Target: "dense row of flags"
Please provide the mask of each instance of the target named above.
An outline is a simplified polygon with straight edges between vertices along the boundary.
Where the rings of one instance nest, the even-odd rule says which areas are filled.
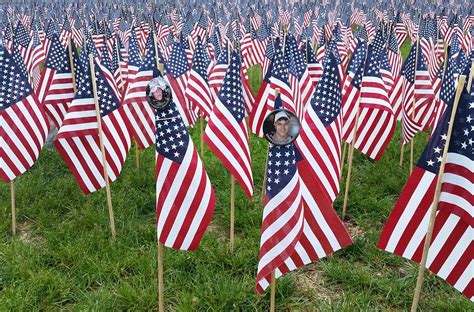
[[[214,189],[187,130],[200,118],[208,121],[202,138],[250,198],[254,192],[248,133],[263,137],[263,121],[272,110],[284,108],[293,112],[301,121],[301,132],[295,143],[283,147],[270,145],[265,176],[265,202],[256,289],[261,293],[269,286],[272,273],[277,277],[328,255],[350,244],[352,240],[331,205],[339,194],[343,161],[342,148],[345,141],[373,160],[380,159],[393,136],[397,121],[402,123],[403,144],[411,142],[419,131],[430,131],[430,139],[390,216],[378,244],[379,248],[419,262],[445,142],[449,117],[455,113],[452,142],[448,149],[440,201],[427,266],[473,301],[474,295],[473,266],[473,217],[474,105],[471,89],[465,88],[456,111],[452,109],[459,75],[469,76],[474,57],[474,14],[468,2],[456,2],[449,8],[421,1],[408,1],[397,7],[385,1],[366,1],[346,7],[337,3],[306,1],[298,3],[280,1],[274,8],[265,2],[241,1],[239,8],[225,1],[208,2],[182,1],[167,6],[145,1],[130,7],[125,1],[96,3],[38,2],[27,8],[22,0],[1,5],[0,61],[0,178],[9,183],[27,170],[37,161],[51,124],[59,130],[53,142],[85,194],[93,192],[118,179],[133,139],[142,150],[155,144],[158,240],[167,247],[193,251],[198,245],[212,217],[215,204]],[[157,110],[148,105],[145,92],[148,81],[162,76],[171,87],[174,103],[162,110]],[[257,93],[252,93],[249,73],[254,65],[260,67],[263,81]],[[404,62],[400,50],[406,44],[412,45]],[[426,4],[423,11],[414,8],[414,4]]]

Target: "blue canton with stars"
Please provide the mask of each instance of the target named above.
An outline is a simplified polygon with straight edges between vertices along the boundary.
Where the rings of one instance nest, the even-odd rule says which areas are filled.
[[[471,94],[469,95],[465,88],[462,94],[459,102],[454,122],[451,139],[448,151],[450,153],[460,154],[468,158],[472,161],[474,161],[474,90],[471,86]]]
[[[177,162],[181,164],[184,158],[190,139],[186,128],[174,101],[163,110],[155,109],[155,121],[156,127],[155,140],[157,153],[165,157],[170,160]]]
[[[169,58],[168,62],[165,67],[166,68],[166,72],[171,74],[175,79],[186,73],[190,69],[186,58],[186,54],[184,49],[181,43],[175,42],[173,46],[171,54]]]
[[[201,40],[199,36],[195,52],[194,53],[192,63],[192,68],[207,84],[208,80],[207,70],[211,62],[210,58],[207,52],[201,43]]]
[[[348,66],[347,71],[348,72],[356,73],[353,80],[353,84],[357,86],[360,90],[360,84],[361,82],[365,59],[366,55],[366,51],[367,51],[365,42],[360,42],[356,47],[355,51],[349,62]],[[359,77],[356,79],[357,74]],[[355,79],[357,83],[354,81]]]
[[[244,101],[243,99],[242,84],[240,73],[240,60],[237,53],[234,51],[231,55],[231,62],[224,79],[224,83],[219,91],[219,96],[218,94],[220,100],[236,120],[240,124],[245,116]]]
[[[120,107],[120,103],[111,87],[107,81],[104,75],[97,64],[94,65],[95,71],[98,101],[101,118],[107,115],[116,109]],[[93,89],[92,84],[90,67],[87,62],[84,67],[84,71],[82,74],[82,78],[80,82],[74,99],[82,99],[93,98]]]
[[[71,72],[69,58],[67,52],[61,44],[57,35],[54,35],[51,40],[51,44],[46,60],[45,67],[50,68],[62,73]]]
[[[327,66],[325,68],[321,78],[311,99],[311,103],[312,107],[322,122],[326,127],[333,122],[338,115],[340,111],[342,103],[342,97],[340,88],[338,68],[337,67],[337,62],[334,56],[330,55]]]
[[[16,64],[12,56],[8,52],[5,47],[1,46],[0,47],[0,111],[4,110],[15,104],[32,93],[32,89],[25,74],[20,69]]]
[[[139,50],[138,43],[136,36],[135,28],[132,28],[131,32],[131,36],[129,42],[129,53],[128,62],[129,66],[141,67],[140,66],[142,61],[141,58]]]
[[[419,160],[417,166],[422,168],[435,174],[438,174],[442,159],[443,152],[447,138],[448,124],[451,115],[452,107],[452,103],[450,103],[446,109],[441,120],[435,130]]]
[[[414,84],[415,70],[416,50],[416,44],[413,44],[406,60],[402,67],[401,71],[401,75],[405,76],[405,77],[409,83]]]
[[[451,102],[454,97],[456,89],[455,86],[455,74],[457,73],[457,69],[456,62],[453,60],[449,60],[448,58],[448,62],[445,75],[444,76],[440,90],[440,98],[443,102],[447,103]],[[440,68],[441,74],[443,69],[440,65]]]
[[[297,167],[296,163],[302,158],[293,144],[289,144],[284,146],[270,146],[268,152],[268,161],[266,177],[266,191],[267,195],[270,199],[277,195],[291,180],[297,172]]]
[[[271,75],[272,77],[281,81],[289,85],[288,80],[288,69],[281,49],[278,43],[275,47],[275,54],[272,63],[272,70]]]

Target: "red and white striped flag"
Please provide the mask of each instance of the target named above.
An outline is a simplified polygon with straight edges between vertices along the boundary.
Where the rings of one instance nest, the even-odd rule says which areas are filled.
[[[49,130],[49,124],[46,115],[29,83],[26,71],[22,71],[5,47],[0,46],[0,72],[2,72],[0,80],[0,177],[4,182],[9,182],[29,169],[37,159],[44,144]]]
[[[55,139],[55,146],[72,172],[82,191],[86,194],[96,191],[105,186],[104,173],[99,139],[98,124],[96,113],[94,96],[92,88],[92,79],[96,79],[97,89],[97,99],[99,106],[108,171],[108,179],[112,182],[118,178],[131,144],[128,121],[122,106],[117,98],[116,93],[109,84],[100,67],[95,63],[95,77],[91,77],[91,70],[89,64],[85,63],[83,68],[82,79],[78,86],[78,90],[71,104],[61,127]]]
[[[306,112],[301,127],[300,135],[297,140],[297,145],[303,156],[310,165],[312,174],[323,187],[324,193],[332,202],[338,196],[341,174],[341,153],[342,131],[342,101],[338,70],[338,64],[333,54],[331,52],[319,84],[306,108]]]
[[[155,139],[155,129],[154,112],[146,98],[146,88],[150,80],[161,75],[157,67],[157,58],[152,38],[150,38],[147,47],[145,58],[135,74],[134,79],[130,81],[124,100],[124,110],[129,120],[131,128],[132,135],[141,149],[146,149],[154,143]],[[149,34],[153,37],[153,32]]]
[[[431,240],[426,264],[429,269],[452,285],[472,301],[474,301],[474,272],[472,268],[472,256],[474,252],[474,225],[472,208],[474,204],[473,189],[474,178],[472,169],[474,165],[474,156],[473,151],[469,144],[474,138],[474,131],[470,125],[474,111],[472,103],[473,96],[464,92],[460,100],[453,127],[453,133],[447,155],[445,171],[442,180],[440,200],[437,209],[432,240]],[[377,247],[417,262],[421,261],[422,252],[430,215],[430,208],[433,203],[438,175],[447,136],[448,123],[452,109],[451,104],[426,147],[419,161],[405,186],[388,219],[378,243]]]
[[[49,117],[55,124],[58,129],[59,129],[66,114],[69,106],[74,97],[74,92],[73,77],[71,69],[71,64],[68,51],[62,46],[57,35],[53,35],[49,51],[39,84],[37,92],[39,100]]]
[[[223,163],[239,183],[248,197],[251,198],[253,193],[253,183],[250,154],[247,124],[244,119],[246,112],[244,107],[243,88],[240,72],[240,63],[238,54],[234,51],[231,55],[231,61],[222,86],[218,94],[203,137],[204,140],[210,148]]]
[[[206,119],[208,119],[213,108],[213,97],[208,82],[208,74],[211,64],[210,58],[201,42],[200,37],[198,37],[196,48],[193,55],[192,66],[190,71],[185,93],[186,97],[190,103],[191,107],[195,107],[203,114]]]
[[[377,160],[381,157],[393,135],[395,129],[396,121],[390,104],[385,86],[380,74],[379,63],[379,58],[377,54],[377,40],[381,40],[381,36],[377,35],[373,44],[369,49],[364,74],[362,80],[360,102],[360,111],[356,134],[356,139],[354,147],[371,158]]]
[[[275,271],[275,279],[288,272],[320,259],[352,243],[351,238],[333,209],[329,198],[323,195],[322,188],[315,180],[309,169],[310,165],[302,159],[298,151],[293,144],[285,146],[270,146],[269,152],[265,202],[263,216],[256,289],[261,294],[270,284],[272,271]],[[283,168],[277,164],[284,163]]]
[[[162,110],[155,109],[156,131],[156,164],[157,230],[158,239],[163,245],[173,248],[184,250],[195,250],[212,218],[215,204],[215,194],[207,174],[186,128],[176,104],[173,102]]]

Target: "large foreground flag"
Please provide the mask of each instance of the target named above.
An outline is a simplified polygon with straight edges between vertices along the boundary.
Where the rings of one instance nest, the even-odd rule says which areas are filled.
[[[440,199],[436,216],[433,235],[428,254],[426,267],[455,287],[472,301],[474,300],[474,270],[473,265],[474,243],[473,214],[474,197],[473,193],[474,185],[474,152],[473,148],[474,140],[474,130],[473,126],[474,106],[473,97],[464,92],[459,103],[454,122],[451,140],[447,155],[445,170],[442,180]],[[450,101],[448,108],[426,147],[417,165],[408,180],[385,226],[377,246],[381,249],[391,252],[420,263],[430,215],[430,209],[433,203],[438,175],[447,136],[448,123],[452,109],[452,101]]]
[[[156,132],[156,175],[157,217],[157,233],[159,241],[166,246],[183,250],[194,250],[198,245],[212,217],[215,204],[215,195],[210,181],[175,103],[171,101],[170,105],[161,110],[155,110]]]
[[[26,71],[21,71],[14,60],[5,47],[0,46],[0,94],[0,178],[6,182],[9,182],[30,168],[38,158],[41,149],[45,142],[49,130],[47,117],[29,83]]]
[[[272,271],[275,271],[275,278],[279,277],[286,273],[318,260],[350,244],[351,239],[344,226],[333,209],[330,199],[326,196],[322,186],[313,175],[310,163],[301,157],[301,154],[293,143],[286,146],[270,146],[269,150],[266,177],[266,192],[263,216],[256,289],[261,294],[270,284]],[[275,108],[282,108],[281,99],[279,95],[275,100]]]
[[[238,54],[234,51],[231,55],[231,62],[224,80],[224,83],[219,92],[204,134],[204,140],[240,184],[248,197],[251,198],[253,191],[253,183],[247,125],[244,118],[245,114],[242,79],[241,81],[240,63]]]

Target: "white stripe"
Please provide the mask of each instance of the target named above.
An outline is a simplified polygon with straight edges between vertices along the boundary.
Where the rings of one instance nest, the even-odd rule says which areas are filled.
[[[182,181],[183,177],[188,174],[188,169],[192,158],[193,152],[192,148],[193,148],[192,144],[188,144],[187,150],[176,175],[168,192],[163,202],[161,213],[158,219],[158,226],[157,224],[158,231],[158,235],[161,236],[160,234],[162,233],[164,225],[168,222],[168,216],[170,212],[173,207],[173,204],[179,191],[184,191],[181,189]],[[163,185],[159,182],[157,182],[157,196],[161,192],[161,188],[158,188],[158,184]],[[164,162],[172,162],[165,158]],[[157,177],[163,179],[166,178],[160,175],[161,176]]]
[[[394,252],[395,248],[396,248],[403,233],[412,219],[413,216],[420,204],[429,187],[432,182],[436,177],[436,175],[428,171],[425,171],[418,184],[416,188],[413,192],[405,208],[392,232],[385,248],[388,252]]]

